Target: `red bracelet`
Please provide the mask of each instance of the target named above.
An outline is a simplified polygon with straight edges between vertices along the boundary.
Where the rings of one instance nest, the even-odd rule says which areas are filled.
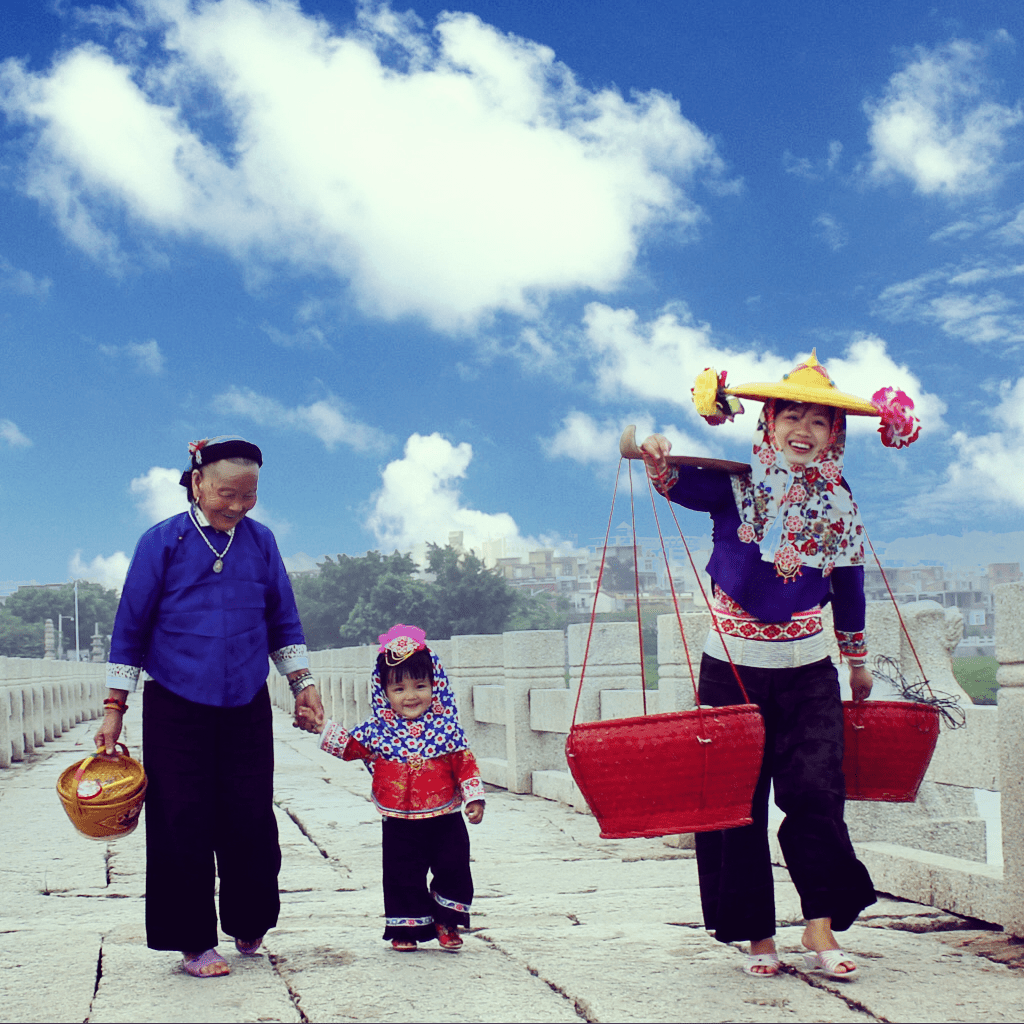
[[[127,703],[116,698],[111,698],[109,697],[103,700],[103,706],[109,710],[116,710],[123,715],[128,709]]]

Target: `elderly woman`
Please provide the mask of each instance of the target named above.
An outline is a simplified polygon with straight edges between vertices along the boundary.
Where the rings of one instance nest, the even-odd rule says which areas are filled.
[[[191,499],[190,508],[150,528],[139,541],[128,572],[115,620],[107,676],[110,692],[96,744],[112,752],[119,735],[128,694],[135,690],[143,668],[148,675],[143,694],[144,761],[149,781],[146,806],[147,869],[146,890],[147,940],[152,949],[183,951],[184,969],[197,978],[228,974],[229,964],[217,951],[217,916],[214,899],[215,874],[220,876],[220,923],[243,955],[256,955],[265,933],[276,924],[279,908],[277,879],[281,860],[273,802],[273,748],[271,707],[267,685],[268,654],[280,672],[287,675],[299,708],[323,713],[308,667],[304,637],[289,580],[272,532],[246,515],[256,505],[261,449],[240,437],[222,436],[190,443],[190,463],[180,479]]]

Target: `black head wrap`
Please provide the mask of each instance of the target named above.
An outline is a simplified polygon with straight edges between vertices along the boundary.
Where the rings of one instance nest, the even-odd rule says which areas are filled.
[[[189,443],[190,463],[183,472],[180,483],[192,498],[192,470],[201,470],[215,462],[232,458],[243,458],[254,462],[261,468],[263,463],[262,452],[257,446],[238,436],[224,435]]]

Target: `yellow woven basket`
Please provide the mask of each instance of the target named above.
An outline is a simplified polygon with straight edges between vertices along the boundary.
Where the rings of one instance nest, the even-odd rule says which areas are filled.
[[[143,766],[129,755],[128,748],[119,742],[119,751],[111,756],[96,753],[69,767],[59,777],[56,788],[63,807],[74,827],[89,839],[108,840],[130,834],[136,828],[145,797],[147,782]]]

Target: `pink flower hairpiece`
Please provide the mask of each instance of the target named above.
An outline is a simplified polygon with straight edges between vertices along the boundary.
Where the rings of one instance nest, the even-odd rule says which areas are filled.
[[[911,398],[904,392],[891,387],[883,387],[874,393],[871,400],[881,418],[881,424],[878,431],[884,446],[897,449],[911,445],[919,436],[921,427],[919,418],[913,412],[914,404]]]
[[[197,465],[202,465],[202,449],[209,443],[209,439],[203,439],[195,441],[189,441],[188,446],[189,453]]]
[[[417,651],[425,648],[425,632],[417,627],[401,624],[395,624],[387,633],[377,636],[380,644],[379,653],[384,653],[386,664],[393,667],[401,663]]]

